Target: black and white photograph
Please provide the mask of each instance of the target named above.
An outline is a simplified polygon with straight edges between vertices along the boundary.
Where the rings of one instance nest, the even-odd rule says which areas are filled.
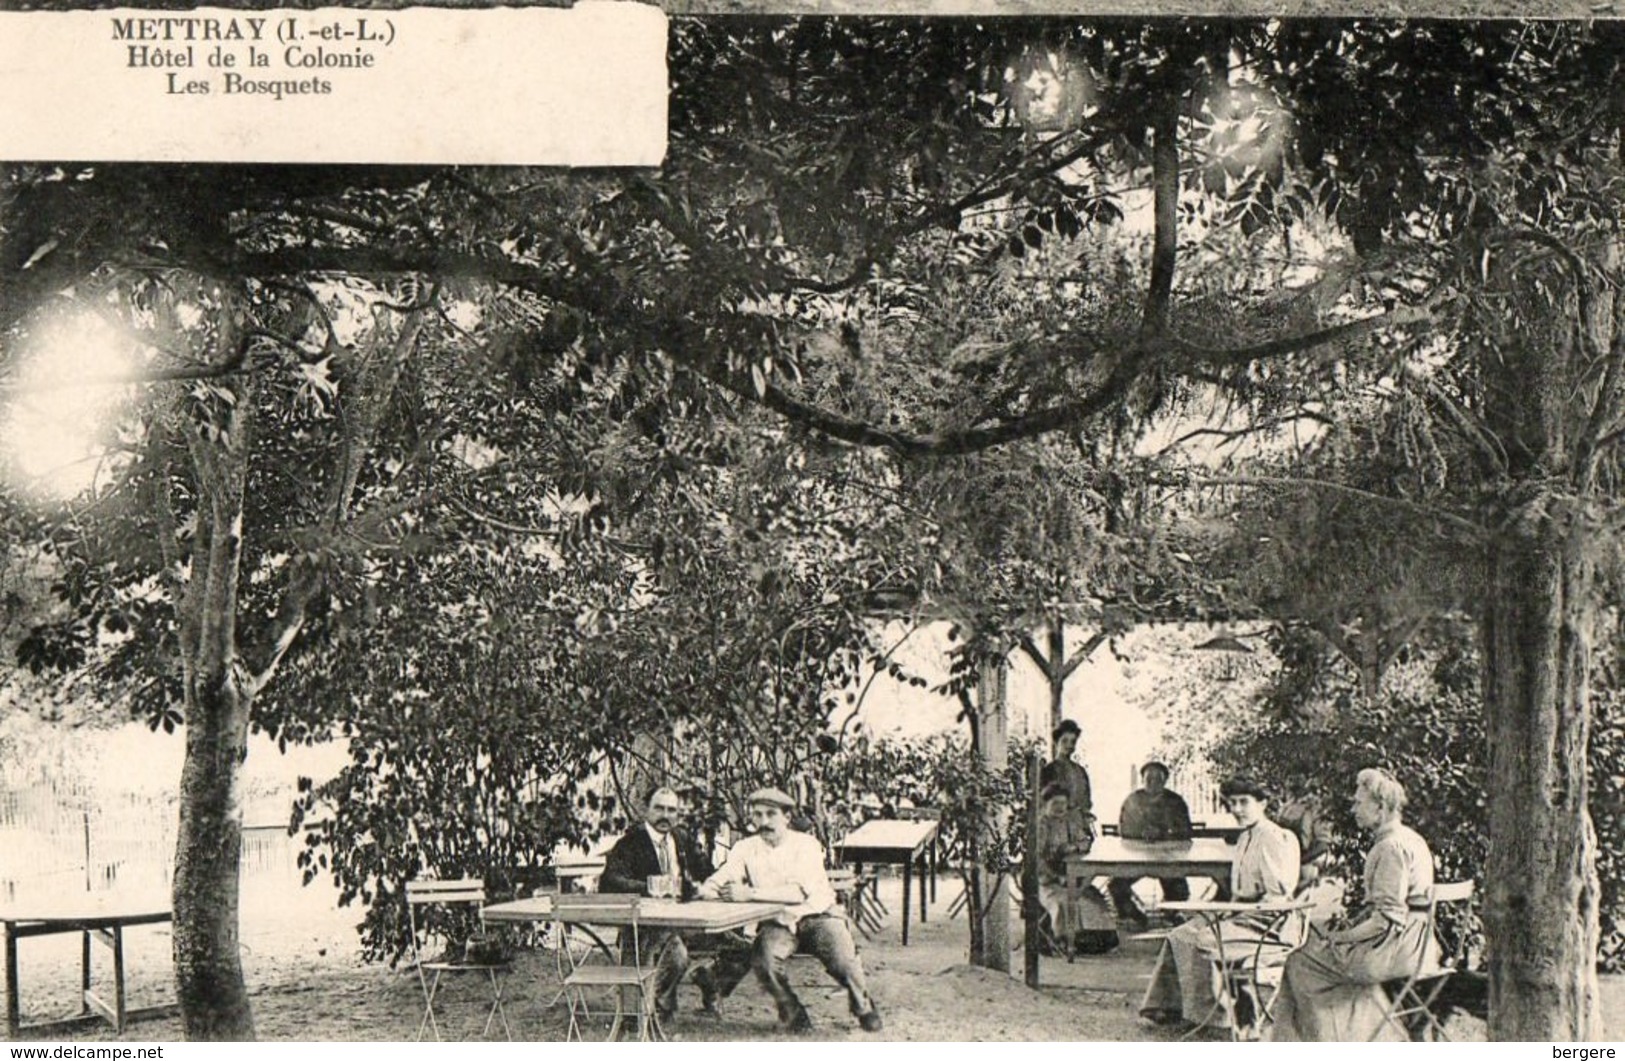
[[[96,158],[0,158],[0,955],[7,1039],[80,1044],[200,1041],[1093,1041],[1209,1051],[1220,1041],[1600,1042],[1625,1036],[1625,36],[1608,3],[1527,19],[1496,12],[1032,12],[983,3],[937,15],[664,10],[664,144],[613,154],[599,128],[563,131],[588,154],[553,157],[488,135],[546,136],[551,113],[468,113],[476,155],[436,156],[434,117],[406,153],[367,157],[367,129],[310,131],[310,157],[266,156],[235,132],[219,153],[173,161],[146,142]],[[233,114],[298,114],[363,82],[420,12],[361,8],[328,22],[123,12],[107,48],[161,48],[153,114],[219,114],[226,83],[284,85]],[[557,82],[607,112],[639,96],[607,68]],[[312,69],[257,81],[248,55],[263,31],[272,59]],[[410,128],[415,99],[378,125]]]

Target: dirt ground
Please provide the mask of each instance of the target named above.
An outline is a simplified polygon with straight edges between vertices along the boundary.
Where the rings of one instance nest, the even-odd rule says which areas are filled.
[[[1112,955],[1042,962],[1042,988],[1031,991],[1020,980],[966,965],[967,929],[965,918],[947,919],[943,913],[960,886],[945,880],[927,925],[913,924],[908,948],[901,947],[897,929],[897,881],[885,892],[894,914],[885,934],[860,942],[872,989],[886,1020],[884,1032],[872,1037],[858,1029],[841,995],[814,962],[796,963],[795,983],[815,1022],[815,1038],[834,1041],[1169,1041],[1175,1035],[1140,1021],[1135,1010],[1155,959],[1155,942],[1128,942]],[[355,957],[354,912],[337,910],[317,919],[279,907],[253,904],[244,896],[244,959],[260,1039],[270,1041],[395,1041],[414,1038],[423,1006],[418,982],[405,971],[364,965]],[[19,942],[24,1022],[55,1018],[76,1010],[79,941],[71,935]],[[749,980],[727,1002],[721,1022],[698,1016],[698,991],[686,985],[672,1038],[689,1040],[782,1040],[771,999]],[[555,1040],[564,1038],[565,1024],[550,961],[524,954],[508,983],[506,1008],[516,1039]],[[132,929],[126,940],[132,1005],[150,1004],[172,998],[168,926]],[[466,977],[445,988],[437,1005],[446,1038],[479,1039],[485,1012],[480,985]],[[1605,1020],[1613,1036],[1625,1032],[1625,978],[1611,977],[1604,984]],[[174,1041],[182,1035],[177,1018],[134,1023],[122,1038],[131,1041]],[[116,1037],[101,1023],[49,1034],[54,1040],[105,1041]],[[1457,1039],[1483,1039],[1483,1025],[1459,1018],[1450,1029]],[[106,983],[106,961],[98,947],[98,984]],[[1011,955],[1019,977],[1021,953]]]

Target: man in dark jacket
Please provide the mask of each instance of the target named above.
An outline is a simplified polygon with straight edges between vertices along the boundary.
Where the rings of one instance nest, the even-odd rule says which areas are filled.
[[[682,809],[680,799],[672,789],[663,787],[650,794],[643,822],[626,832],[607,853],[599,891],[648,895],[650,877],[671,878],[671,895],[686,899],[714,872],[711,862],[692,840],[677,828]],[[670,1021],[675,1014],[678,988],[689,966],[689,952],[682,934],[658,930],[640,930],[640,947],[647,953],[661,952],[657,982],[657,1015],[661,1021]],[[706,1012],[716,1011],[715,988],[708,968],[696,972],[696,982],[701,988]]]
[[[1187,803],[1181,796],[1165,787],[1170,771],[1164,763],[1152,761],[1141,767],[1142,788],[1130,794],[1122,806],[1119,818],[1119,831],[1122,839],[1158,842],[1191,840],[1192,826]],[[1119,915],[1142,922],[1145,917],[1133,900],[1132,888],[1135,882],[1133,878],[1113,878],[1109,889]],[[1190,894],[1188,881],[1178,878],[1166,878],[1159,881],[1165,900],[1187,900]]]

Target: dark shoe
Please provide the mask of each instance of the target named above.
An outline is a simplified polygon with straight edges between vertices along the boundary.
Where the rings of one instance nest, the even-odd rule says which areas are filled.
[[[865,1032],[877,1033],[883,1030],[883,1020],[877,1009],[871,1008],[870,1010],[858,1016],[860,1026]]]
[[[790,1013],[789,1018],[785,1023],[786,1030],[794,1034],[806,1034],[813,1031],[813,1025],[804,1007],[798,1006]]]
[[[712,1020],[721,1020],[723,1016],[718,999],[713,997],[702,1002],[702,1006],[698,1013],[699,1016]]]
[[[1233,1019],[1238,1030],[1251,1028],[1257,1021],[1257,1006],[1250,992],[1243,990],[1237,992],[1233,1000]]]
[[[693,982],[700,988],[702,1000],[702,1007],[701,1012],[711,1016],[720,1016],[719,1001],[719,990],[713,973],[710,968],[703,967],[695,971]]]

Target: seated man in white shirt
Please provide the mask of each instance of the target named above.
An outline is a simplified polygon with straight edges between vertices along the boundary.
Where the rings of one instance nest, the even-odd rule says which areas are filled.
[[[750,963],[762,985],[776,1000],[780,1022],[793,1032],[810,1031],[811,1021],[787,980],[787,962],[798,949],[819,958],[829,975],[847,990],[850,1007],[863,1029],[874,1033],[882,1028],[882,1019],[871,998],[846,918],[825,872],[822,846],[813,836],[790,829],[791,798],[780,790],[768,788],[753,792],[747,801],[756,833],[735,843],[722,867],[701,885],[697,897],[739,901],[773,901],[791,904],[777,919],[763,922],[758,929]],[[716,987],[726,997],[743,972],[723,968],[719,962]]]

